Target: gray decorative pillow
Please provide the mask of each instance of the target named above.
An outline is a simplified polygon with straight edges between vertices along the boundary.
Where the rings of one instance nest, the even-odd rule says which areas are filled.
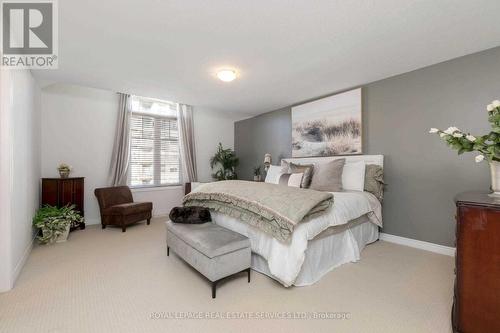
[[[383,201],[384,182],[383,177],[383,170],[381,166],[372,164],[367,164],[365,171],[365,177],[364,190],[371,193],[375,195],[379,201]]]
[[[316,164],[313,177],[310,185],[310,189],[321,191],[338,192],[342,190],[342,174],[345,162],[345,158],[338,159],[325,163],[320,163]]]
[[[303,176],[301,186],[303,188],[309,188],[310,186],[313,175],[314,165],[312,164],[307,164],[303,165],[297,164],[290,162],[289,165],[289,172],[294,173],[303,173]]]
[[[303,173],[281,173],[278,177],[278,184],[293,187],[301,187],[301,185],[303,177]]]
[[[283,160],[281,162],[282,173],[304,173],[304,175],[301,186],[303,188],[309,188],[313,173],[314,164],[310,164],[304,165],[297,164]]]

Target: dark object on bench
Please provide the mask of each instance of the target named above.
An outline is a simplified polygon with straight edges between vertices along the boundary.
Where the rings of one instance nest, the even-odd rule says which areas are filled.
[[[211,222],[211,217],[210,212],[207,208],[195,206],[189,207],[174,207],[170,212],[169,217],[171,221],[175,223],[194,224],[202,224],[207,222]]]
[[[144,220],[147,220],[147,224],[149,225],[152,214],[152,202],[133,202],[132,194],[128,186],[119,186],[117,187],[99,188],[94,191],[98,201],[100,209],[102,229],[105,229],[107,225],[114,225],[122,227],[122,232],[126,232],[126,226],[130,224]]]

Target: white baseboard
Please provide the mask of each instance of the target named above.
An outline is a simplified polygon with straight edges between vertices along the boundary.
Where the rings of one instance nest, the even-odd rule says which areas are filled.
[[[36,233],[35,233],[27,247],[26,247],[22,257],[16,265],[14,270],[12,273],[12,277],[11,281],[12,287],[13,288],[16,281],[21,272],[21,271],[25,264],[32,250],[34,242],[36,237]]]
[[[85,225],[92,225],[101,224],[100,219],[94,218],[85,218]]]
[[[401,245],[407,246],[424,250],[440,254],[451,256],[455,256],[455,248],[432,243],[403,237],[393,235],[384,233],[379,233],[379,239],[385,241]]]
[[[100,219],[86,218],[85,219],[85,224],[90,226],[91,225],[96,225],[101,224],[101,223]],[[153,218],[159,218],[168,217],[169,215],[169,213],[165,213],[161,212],[161,213],[152,215]]]

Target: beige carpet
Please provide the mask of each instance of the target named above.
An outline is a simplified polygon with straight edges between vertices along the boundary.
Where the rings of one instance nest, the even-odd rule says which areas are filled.
[[[287,289],[265,276],[252,271],[252,281],[249,285],[244,274],[220,284],[215,301],[211,297],[209,282],[174,255],[167,258],[165,252],[165,229],[161,219],[155,219],[150,226],[141,224],[130,227],[125,234],[116,228],[101,229],[97,225],[72,233],[68,242],[49,246],[36,246],[12,291],[0,295],[0,332],[228,332],[415,332],[450,332],[450,315],[453,279],[453,258],[380,241],[368,246],[363,252],[361,262],[344,265],[328,274],[314,286]],[[287,315],[300,317],[296,319],[225,319],[217,318],[228,314],[232,316],[258,316]],[[320,313],[344,313],[347,319],[302,319],[302,317]],[[169,314],[179,317],[200,315],[198,311],[215,319],[168,319]],[[152,313],[161,319],[151,319]]]

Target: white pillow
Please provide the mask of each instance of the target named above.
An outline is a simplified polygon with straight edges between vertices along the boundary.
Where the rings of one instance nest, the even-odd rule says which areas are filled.
[[[270,165],[269,169],[268,169],[265,181],[267,183],[277,184],[279,179],[280,173],[282,172],[282,168],[283,167],[279,166]]]
[[[365,170],[366,166],[364,161],[360,161],[356,162],[346,162],[343,169],[342,178],[342,186],[344,190],[349,190],[362,191],[364,190]]]

